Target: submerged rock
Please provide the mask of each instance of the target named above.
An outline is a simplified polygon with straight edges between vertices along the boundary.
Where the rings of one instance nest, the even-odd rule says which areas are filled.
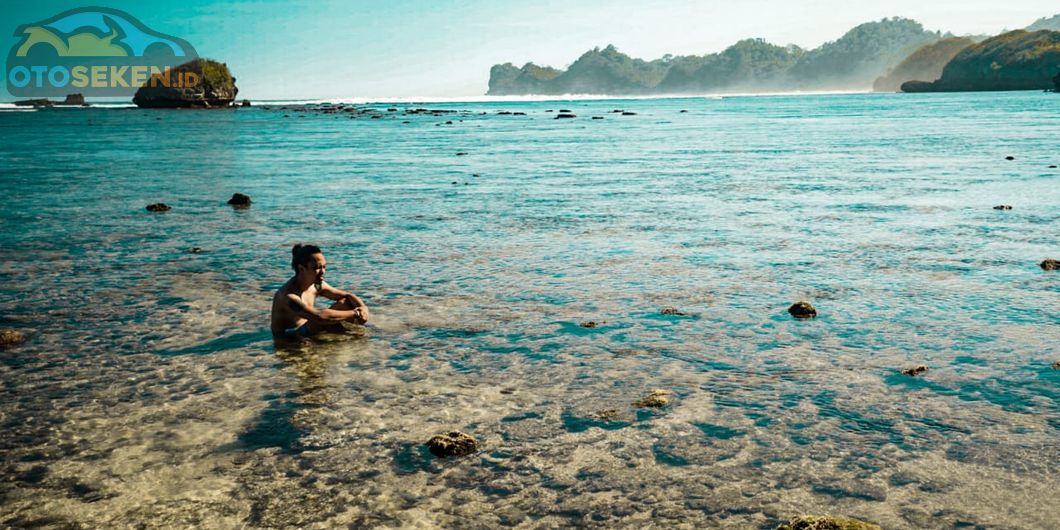
[[[663,315],[672,316],[687,316],[687,313],[679,310],[671,306],[667,306],[662,309],[661,312]]]
[[[557,116],[553,119],[567,119],[576,118],[576,115],[569,113],[561,113],[556,115]]]
[[[595,321],[589,321],[578,324],[580,327],[588,329],[594,329],[598,327],[601,323],[599,323]]]
[[[227,204],[234,206],[238,208],[247,208],[251,206],[252,202],[251,198],[247,195],[240,193],[234,193],[232,197],[227,201]]]
[[[1052,259],[1046,259],[1040,263],[1040,267],[1044,270],[1060,270],[1060,260]]]
[[[634,407],[649,408],[659,408],[667,406],[670,402],[670,397],[671,393],[669,391],[656,389],[651,391],[648,395],[633,403]]]
[[[235,81],[226,64],[207,59],[196,59],[166,71],[169,73],[156,74],[137,90],[132,102],[142,108],[220,108],[231,107],[238,92]],[[190,79],[197,82],[183,82]]]
[[[994,210],[1011,210],[1014,208],[1010,205],[998,205],[993,207]]]
[[[633,116],[637,115],[637,113],[630,111],[626,111],[621,113],[622,116]]]
[[[453,456],[465,456],[473,453],[478,449],[478,445],[475,439],[464,433],[455,431],[432,437],[426,444],[433,455],[443,458]]]
[[[791,306],[788,309],[789,314],[798,319],[807,319],[814,318],[818,315],[816,310],[809,302],[801,301],[795,303]]]
[[[929,370],[927,366],[919,365],[914,367],[903,369],[901,370],[901,374],[908,376],[914,377],[925,373]]]
[[[6,329],[0,329],[0,349],[5,349],[9,347],[18,345],[26,341],[25,335],[19,331]]]
[[[171,207],[163,203],[155,203],[146,206],[146,210],[152,212],[165,212],[171,210]]]
[[[840,517],[826,516],[797,516],[787,523],[777,527],[776,530],[882,530],[881,527],[875,524],[857,520]]]
[[[1014,161],[1015,159],[1015,157],[1013,156],[1007,156],[1006,155],[1005,160],[1010,161]]]

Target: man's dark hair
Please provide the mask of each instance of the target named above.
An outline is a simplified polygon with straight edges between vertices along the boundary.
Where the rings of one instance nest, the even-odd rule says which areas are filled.
[[[291,266],[297,273],[297,266],[300,265],[307,266],[312,260],[312,256],[315,254],[321,253],[321,249],[318,246],[310,244],[296,244],[292,249],[292,259]]]

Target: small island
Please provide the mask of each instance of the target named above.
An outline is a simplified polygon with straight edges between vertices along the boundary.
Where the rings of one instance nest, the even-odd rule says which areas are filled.
[[[208,59],[195,59],[163,73],[155,75],[136,91],[133,101],[139,108],[231,108],[238,92],[235,78],[224,63]]]

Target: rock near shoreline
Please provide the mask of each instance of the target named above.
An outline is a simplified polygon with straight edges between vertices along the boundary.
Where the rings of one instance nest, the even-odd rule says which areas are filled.
[[[238,93],[238,89],[235,84],[236,79],[231,74],[226,64],[208,59],[196,59],[169,70],[167,83],[159,76],[154,76],[138,89],[133,99],[134,103],[141,108],[228,108],[232,107]],[[197,83],[188,83],[182,87],[180,80],[197,79]]]

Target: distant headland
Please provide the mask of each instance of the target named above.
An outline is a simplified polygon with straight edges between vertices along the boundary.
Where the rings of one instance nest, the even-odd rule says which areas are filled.
[[[529,63],[520,68],[508,63],[492,66],[487,95],[552,95],[575,94],[622,95],[656,95],[708,93],[855,90],[898,91],[907,82],[920,81],[910,85],[911,91],[926,91],[942,78],[938,89],[988,90],[1049,87],[1060,68],[1060,54],[1055,50],[1060,28],[1060,15],[1035,21],[1026,31],[1009,32],[989,39],[985,36],[957,37],[951,34],[927,30],[915,20],[896,17],[858,25],[836,40],[809,51],[794,45],[780,46],[758,39],[744,39],[721,52],[697,56],[667,56],[651,61],[633,58],[610,46],[587,51],[565,70]],[[988,83],[969,78],[971,72],[960,65],[973,58],[976,64],[988,57],[999,60],[998,74]],[[1036,50],[1031,60],[1010,50]],[[966,51],[970,52],[953,67],[946,69]],[[1004,51],[995,47],[1006,43]]]

